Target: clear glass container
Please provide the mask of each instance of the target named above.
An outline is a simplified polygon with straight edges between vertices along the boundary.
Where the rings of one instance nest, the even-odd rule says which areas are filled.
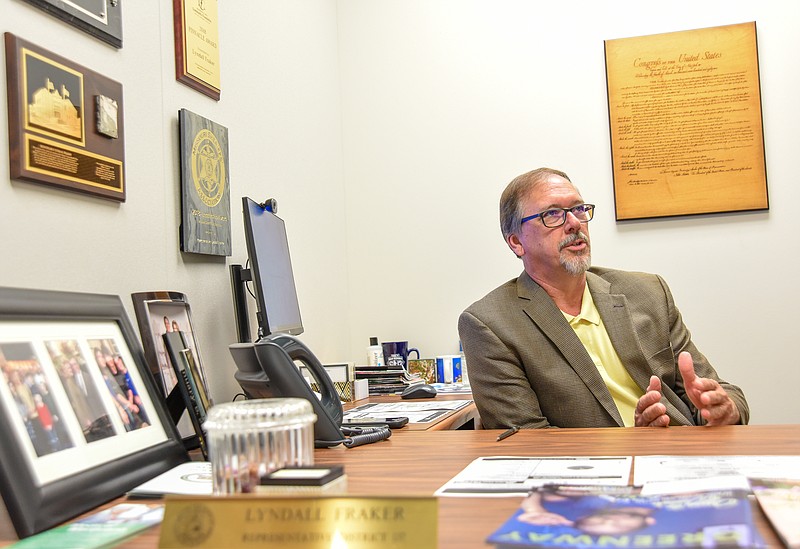
[[[214,494],[232,494],[253,492],[264,475],[285,466],[313,465],[313,424],[317,420],[309,401],[297,398],[270,398],[238,401],[215,405],[209,411],[204,427],[207,434],[209,457],[212,467]]]

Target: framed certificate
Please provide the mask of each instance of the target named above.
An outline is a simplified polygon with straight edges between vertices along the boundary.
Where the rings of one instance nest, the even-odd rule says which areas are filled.
[[[175,54],[176,68],[176,79],[190,87],[216,100],[221,99],[218,13],[218,0],[173,0]]]

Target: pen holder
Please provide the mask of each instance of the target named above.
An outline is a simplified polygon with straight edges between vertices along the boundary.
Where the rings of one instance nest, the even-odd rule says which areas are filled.
[[[209,457],[212,467],[214,494],[221,495],[253,492],[260,483],[262,477],[275,470],[287,466],[304,466],[313,465],[313,423],[317,420],[309,401],[297,398],[276,398],[272,399],[257,399],[226,403],[214,406],[209,411],[204,427],[207,434]]]

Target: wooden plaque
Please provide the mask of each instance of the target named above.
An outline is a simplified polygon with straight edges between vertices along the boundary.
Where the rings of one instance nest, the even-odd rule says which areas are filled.
[[[123,100],[121,84],[7,32],[5,36],[7,71],[10,166],[11,178],[35,182],[125,202]]]
[[[173,0],[176,79],[194,89],[216,100],[220,100],[220,72],[218,10],[218,0]]]
[[[618,220],[768,209],[768,202],[755,22],[734,25],[606,41],[605,46],[616,216]]]

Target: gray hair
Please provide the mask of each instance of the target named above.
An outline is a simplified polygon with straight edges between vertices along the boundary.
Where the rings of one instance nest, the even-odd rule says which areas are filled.
[[[552,175],[557,175],[572,183],[566,173],[550,168],[542,167],[518,176],[510,182],[501,195],[499,212],[501,231],[505,240],[512,234],[519,233],[521,226],[520,221],[523,216],[523,202],[530,192]]]

